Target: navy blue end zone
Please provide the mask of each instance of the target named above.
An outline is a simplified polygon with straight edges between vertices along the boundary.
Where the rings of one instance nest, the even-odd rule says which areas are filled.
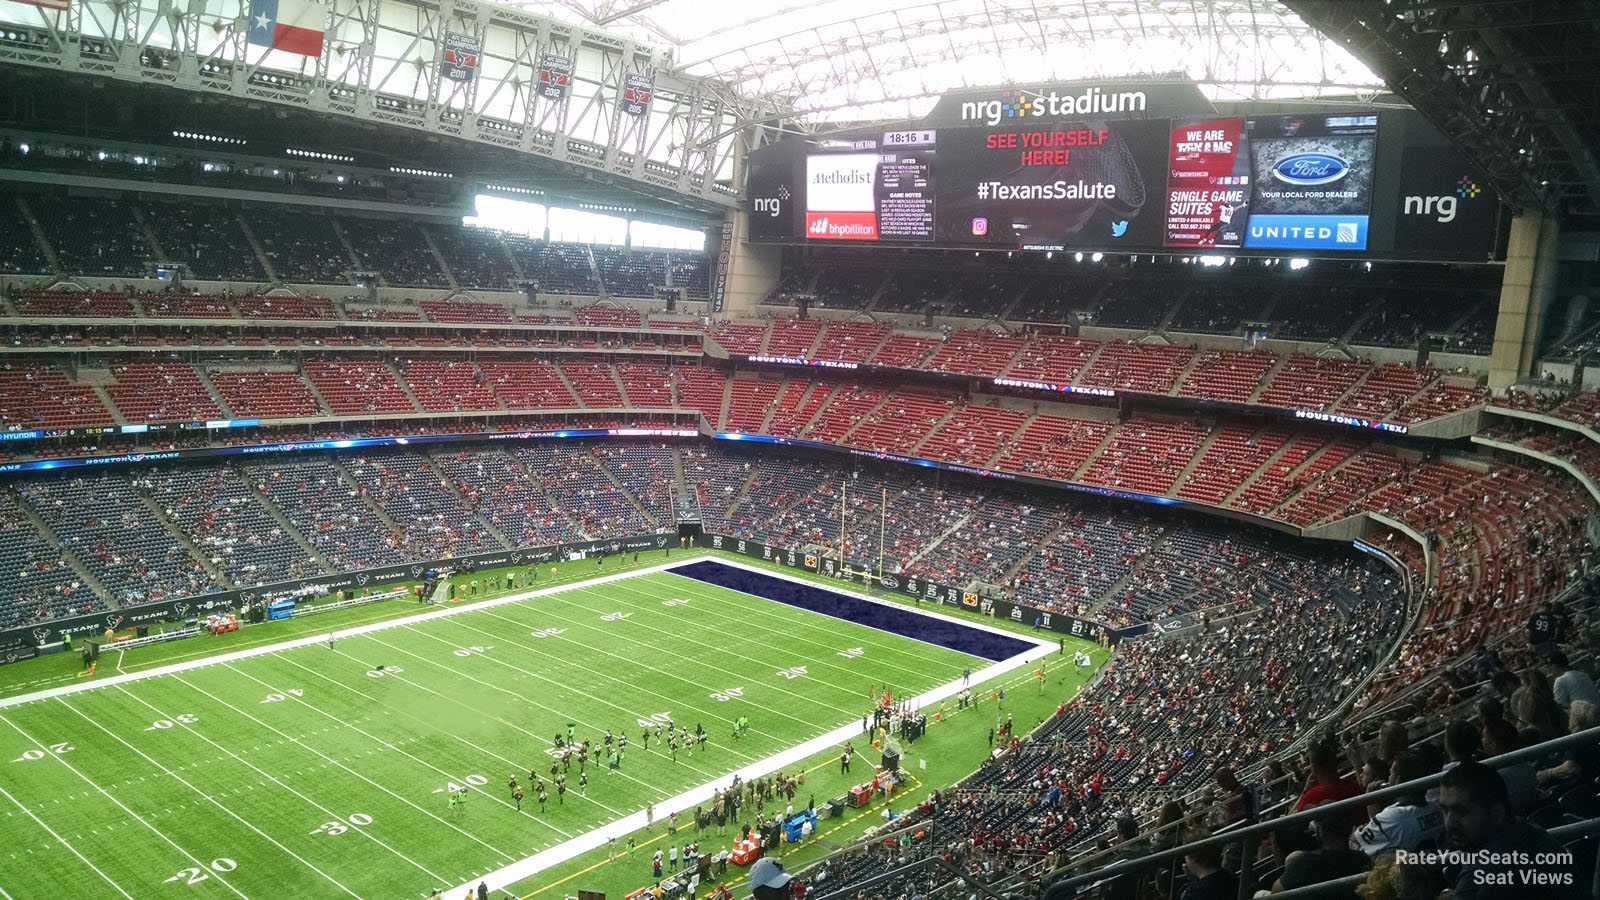
[[[1022,640],[886,604],[868,601],[782,578],[712,561],[702,561],[667,569],[674,574],[922,641],[997,662],[1024,652],[1034,645]]]

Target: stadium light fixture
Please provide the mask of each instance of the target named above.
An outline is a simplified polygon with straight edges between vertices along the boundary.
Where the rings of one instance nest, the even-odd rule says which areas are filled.
[[[1053,259],[1053,251],[1047,251],[1046,256],[1047,260],[1049,259]]]
[[[1296,271],[1309,267],[1310,260],[1305,258],[1290,258],[1290,269]]]
[[[24,142],[24,143],[19,144],[19,150],[21,154],[25,155],[29,153],[31,148],[29,144]]]
[[[1091,257],[1092,261],[1097,263],[1102,261],[1105,255],[1101,252],[1094,252]]]
[[[1075,261],[1081,263],[1084,258],[1084,254],[1080,251],[1075,253]]]

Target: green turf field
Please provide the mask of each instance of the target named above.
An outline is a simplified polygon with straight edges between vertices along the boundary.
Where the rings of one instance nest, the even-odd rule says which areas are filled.
[[[0,897],[89,896],[414,897],[469,881],[703,783],[725,783],[728,773],[861,717],[871,685],[889,685],[898,694],[917,694],[988,661],[666,573],[646,574],[340,638],[331,649],[323,642],[0,709]],[[628,734],[630,745],[617,773],[591,763],[588,790],[580,796],[574,763],[565,800],[540,811],[529,786],[530,767],[550,780],[547,749],[569,721],[596,745],[605,729]],[[559,895],[595,885],[617,896],[648,881],[648,848],[639,857],[607,862],[601,849],[509,886],[520,895]],[[960,740],[912,775],[921,790],[951,782],[977,764],[985,715],[973,714],[962,727],[931,728],[926,747]],[[647,753],[639,740],[640,722],[663,717],[711,733],[710,749],[669,757],[654,744]],[[1012,682],[1019,727],[1029,727],[1077,686],[1055,677],[1048,696]],[[804,762],[819,802],[842,789],[831,749]],[[202,652],[197,639],[130,653],[166,663]],[[331,628],[402,615],[408,604],[326,624]],[[471,787],[465,809],[451,810],[446,789],[451,784]],[[519,813],[505,783],[514,774],[528,791]],[[744,740],[731,739],[731,723],[743,715],[753,724]],[[646,848],[665,839],[660,822],[636,840]],[[225,650],[260,645],[265,625]]]

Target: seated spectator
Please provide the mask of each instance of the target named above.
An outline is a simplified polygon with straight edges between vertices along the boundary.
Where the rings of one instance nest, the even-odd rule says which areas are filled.
[[[1351,837],[1350,846],[1372,858],[1387,850],[1414,850],[1434,842],[1443,829],[1443,816],[1439,808],[1427,801],[1424,790],[1419,789],[1413,793],[1405,794],[1377,813]],[[1389,783],[1397,786],[1432,774],[1422,758],[1403,752],[1393,761]]]
[[[1184,857],[1184,868],[1189,880],[1180,896],[1180,900],[1233,900],[1237,893],[1237,880],[1235,875],[1222,867],[1222,846],[1216,845],[1188,851]],[[1210,835],[1202,831],[1188,835],[1186,842],[1204,839]]]
[[[1117,838],[1119,845],[1113,862],[1134,859],[1150,854],[1151,849],[1148,841],[1140,839],[1137,821],[1130,816],[1120,816],[1115,823]],[[1135,900],[1141,894],[1140,887],[1145,878],[1139,872],[1122,876],[1113,881],[1103,896],[1107,900]]]
[[[1391,852],[1380,855],[1359,893],[1366,900],[1431,900],[1441,894],[1447,886],[1439,869],[1434,866],[1413,864],[1401,865],[1396,862],[1396,854]]]
[[[1316,805],[1355,797],[1362,793],[1360,786],[1353,779],[1339,776],[1339,757],[1337,751],[1328,743],[1316,743],[1308,750],[1308,762],[1310,769],[1306,785],[1293,811],[1299,812]]]
[[[1549,680],[1538,667],[1530,667],[1524,674],[1524,682],[1514,695],[1512,705],[1518,719],[1524,742],[1531,744],[1553,739],[1564,734],[1564,724],[1560,709],[1555,702],[1553,688]]]
[[[1512,811],[1518,812],[1530,809],[1539,801],[1539,785],[1536,768],[1530,761],[1499,768],[1499,774],[1506,785]],[[1492,758],[1512,752],[1524,746],[1515,726],[1502,717],[1485,718],[1482,728],[1483,745],[1488,755]]]
[[[1529,865],[1513,865],[1495,860],[1511,854],[1549,854],[1552,859],[1562,848],[1543,830],[1512,814],[1505,783],[1494,770],[1478,762],[1465,762],[1445,774],[1441,787],[1441,805],[1444,811],[1446,843],[1453,849],[1493,854],[1447,868],[1446,877],[1453,885],[1453,900],[1536,900],[1574,900],[1580,895],[1569,863],[1566,872],[1560,872],[1557,865],[1541,865],[1531,872]],[[1565,880],[1566,884],[1527,884],[1522,877],[1537,871],[1543,881]]]
[[[1558,793],[1582,783],[1592,781],[1600,772],[1600,745],[1588,743],[1567,749],[1560,764],[1536,773],[1539,783]],[[1577,700],[1572,703],[1567,732],[1574,734],[1600,725],[1600,706],[1583,700]]]
[[[1556,650],[1551,653],[1546,669],[1547,674],[1552,678],[1552,690],[1555,703],[1564,712],[1569,712],[1574,701],[1584,701],[1600,707],[1600,694],[1592,678],[1585,672],[1573,668],[1564,652]]]
[[[1445,752],[1449,761],[1445,767],[1445,771],[1462,762],[1478,759],[1481,755],[1481,747],[1480,730],[1467,721],[1458,719],[1452,721],[1447,725],[1444,737]]]
[[[1317,843],[1317,849],[1299,851],[1289,855],[1275,890],[1289,890],[1354,875],[1364,871],[1370,866],[1367,855],[1350,847],[1352,824],[1347,816],[1332,815],[1313,821],[1311,829]],[[1328,896],[1354,897],[1354,890],[1344,894]]]

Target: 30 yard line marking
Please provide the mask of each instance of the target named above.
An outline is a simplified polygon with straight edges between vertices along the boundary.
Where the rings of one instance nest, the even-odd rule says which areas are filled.
[[[278,729],[240,708],[187,681],[181,676],[173,676],[180,682],[288,741],[299,746],[394,798],[452,830],[485,847],[499,856],[509,859],[516,858],[471,834],[448,822],[429,811],[310,746],[303,741]]]
[[[59,843],[104,880],[115,890],[128,900],[134,900],[119,884],[91,862],[70,843],[13,796],[0,784],[0,795],[3,795],[54,838]]]
[[[163,832],[153,826],[141,816],[130,809],[114,796],[106,791],[59,755],[49,752],[46,746],[6,717],[0,714],[0,722],[4,722],[19,734],[42,750],[103,796],[173,848],[195,865],[203,870],[210,871],[208,866],[175,842]],[[216,880],[230,891],[242,898],[247,897],[219,874],[215,873]],[[74,712],[78,712],[58,697],[56,701]]]
[[[252,824],[236,814],[218,801],[165,766],[144,753],[79,710],[58,698],[57,702],[66,707],[125,746],[143,759],[186,787],[296,860],[346,893],[354,897],[359,896],[347,887]],[[211,868],[202,866],[210,873]]]
[[[317,809],[323,813],[336,819],[340,818],[340,816],[311,798],[307,797],[291,786],[283,782],[275,776],[262,770],[232,751],[210,739],[187,723],[179,721],[178,725],[182,727],[187,732],[197,737],[241,763],[289,792],[299,798],[307,804]],[[429,870],[424,866],[408,856],[391,847],[364,828],[351,829],[352,830],[385,849],[397,857],[409,863],[426,874],[442,882],[445,880]],[[158,708],[148,702],[130,693],[120,686],[117,686],[118,690],[154,711],[159,715],[168,718],[173,718]],[[126,745],[136,753],[145,758],[165,771],[172,773],[159,763],[151,759],[136,748],[124,741],[119,737],[113,734],[112,736]],[[342,885],[338,885],[343,889],[354,896],[354,892],[350,891]],[[204,793],[195,789],[201,796],[206,797]],[[318,869],[318,874],[324,874],[324,877],[328,877]],[[83,717],[92,722],[94,721],[85,716]],[[227,811],[225,807],[218,804],[217,805]],[[93,723],[98,727],[102,727],[97,723]],[[251,825],[252,830],[257,830]],[[84,715],[79,711],[80,716]],[[107,734],[112,734],[108,730]],[[329,881],[334,881],[330,877]],[[339,884],[335,880],[334,884]],[[232,815],[231,810],[228,814]],[[175,778],[179,776],[174,775]]]

